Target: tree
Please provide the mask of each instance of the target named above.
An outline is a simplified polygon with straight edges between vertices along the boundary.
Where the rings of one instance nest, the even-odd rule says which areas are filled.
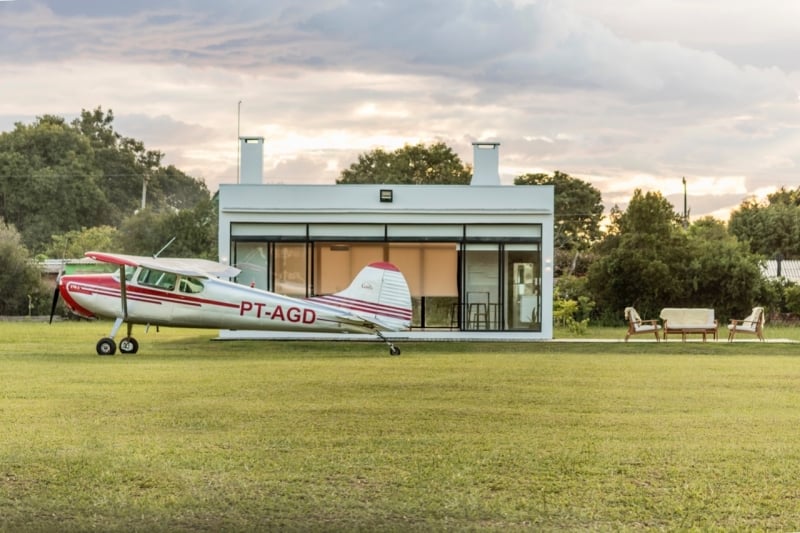
[[[121,240],[117,229],[110,226],[97,226],[90,228],[83,228],[52,236],[50,245],[42,252],[46,257],[66,259],[82,258],[86,252],[93,250],[111,252],[122,252]]]
[[[729,221],[729,231],[741,241],[747,243],[753,253],[759,253],[766,257],[773,257],[779,254],[786,259],[800,257],[800,206],[797,202],[800,195],[800,190],[790,192],[782,188],[775,193],[769,195],[766,203],[760,203],[751,198],[744,201],[737,210],[731,213]]]
[[[160,151],[147,150],[142,141],[122,136],[113,129],[113,110],[104,111],[99,107],[92,111],[83,110],[80,117],[72,122],[73,126],[90,141],[96,155],[96,164],[101,173],[100,185],[107,197],[116,208],[116,224],[140,208],[143,185],[147,180],[147,207],[159,210],[165,208],[189,209],[199,202],[208,199],[210,195],[205,183],[185,174],[173,166],[161,167],[163,155]]]
[[[148,181],[147,206],[153,209],[187,209],[209,200],[209,191],[203,182],[186,175],[173,166],[161,167],[162,153],[145,149],[141,141],[124,137],[113,130],[113,111],[105,112],[99,107],[92,112],[83,110],[80,117],[68,125],[62,117],[47,115],[39,117],[33,125],[16,124],[13,131],[0,133],[0,217],[16,227],[28,249],[38,254],[50,245],[52,236],[103,225],[117,226],[140,207],[143,184]]]
[[[688,305],[693,301],[701,301],[710,308],[714,308],[718,317],[727,318],[748,315],[756,302],[761,303],[759,299],[762,292],[762,278],[759,256],[751,253],[747,245],[738,241],[735,236],[731,235],[723,223],[711,217],[706,217],[692,223],[688,232],[688,255],[691,259],[687,271],[688,278],[686,282],[690,288]]]
[[[355,184],[374,183],[397,184],[470,184],[472,171],[468,165],[463,164],[458,155],[449,147],[443,143],[435,143],[427,147],[421,143],[416,145],[407,145],[392,152],[377,149],[359,156],[358,161],[342,172],[336,184]]]
[[[589,183],[556,170],[552,176],[542,173],[520,175],[514,180],[514,185],[554,185],[554,224],[555,228],[554,245],[559,248],[570,250],[586,250],[601,237],[600,223],[602,219],[604,208],[600,191]]]
[[[216,204],[210,199],[197,204],[193,209],[165,211],[156,211],[148,208],[126,219],[120,229],[120,236],[126,253],[137,255],[154,255],[174,238],[174,240],[163,253],[164,256],[182,257],[187,256],[204,258],[216,260],[218,254],[217,245],[218,217]]]
[[[112,211],[97,183],[99,175],[94,166],[94,153],[88,141],[58,117],[43,116],[30,126],[17,123],[13,132],[0,134],[0,216],[17,228],[25,245],[35,251],[49,240],[52,234],[107,222]]]
[[[31,306],[37,308],[41,307],[43,301],[47,299],[46,290],[42,283],[39,269],[35,266],[16,229],[0,219],[0,315],[25,315],[31,311]]]
[[[722,224],[712,219],[702,219],[694,223],[687,231],[682,228],[681,219],[669,202],[656,192],[643,193],[637,189],[625,212],[614,211],[613,230],[595,247],[599,258],[589,269],[588,282],[600,312],[609,321],[613,318],[620,319],[624,307],[633,306],[644,316],[656,316],[663,307],[713,307],[720,319],[736,316],[751,308],[762,288],[758,256],[750,253],[746,246],[728,233]]]
[[[514,185],[554,185],[554,245],[556,252],[556,275],[585,273],[588,263],[579,264],[580,259],[601,236],[600,223],[602,219],[604,208],[600,191],[587,182],[556,170],[552,176],[542,173],[520,175],[514,180]]]

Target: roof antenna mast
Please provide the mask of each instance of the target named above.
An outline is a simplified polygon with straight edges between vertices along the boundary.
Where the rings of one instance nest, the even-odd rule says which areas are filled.
[[[173,236],[157,253],[153,255],[154,259],[158,258],[164,250],[168,248],[176,239],[177,236]]]

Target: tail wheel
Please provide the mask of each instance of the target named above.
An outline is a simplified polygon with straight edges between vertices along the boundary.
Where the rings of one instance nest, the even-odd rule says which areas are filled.
[[[136,354],[138,350],[138,342],[135,338],[131,337],[125,337],[120,341],[119,346],[120,352],[124,354]]]
[[[109,338],[102,338],[97,342],[96,348],[98,355],[105,356],[113,356],[116,352],[116,345],[113,339]]]

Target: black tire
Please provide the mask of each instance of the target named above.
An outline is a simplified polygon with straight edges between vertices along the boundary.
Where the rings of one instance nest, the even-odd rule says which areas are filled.
[[[116,351],[116,345],[113,339],[109,338],[103,338],[98,341],[96,346],[97,354],[101,356],[111,356],[115,355]]]
[[[398,356],[402,353],[401,352],[400,348],[394,345],[391,345],[389,350],[389,354],[392,356]]]
[[[135,338],[131,337],[124,337],[119,343],[119,348],[121,353],[126,354],[137,354],[139,345]]]

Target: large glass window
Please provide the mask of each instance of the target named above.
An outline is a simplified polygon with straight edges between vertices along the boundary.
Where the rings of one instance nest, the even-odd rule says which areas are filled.
[[[370,263],[384,261],[384,245],[380,243],[314,243],[314,295],[335,293],[346,289],[361,269]]]
[[[385,234],[376,230],[383,225],[351,226],[316,224],[309,240],[279,239],[266,235],[263,241],[233,242],[235,265],[242,270],[238,282],[291,296],[302,297],[335,293],[346,289],[361,269],[372,262],[388,261],[396,265],[406,278],[411,293],[413,309],[412,327],[494,331],[513,330],[541,331],[542,302],[541,297],[542,262],[540,242],[523,243],[521,237],[535,238],[541,234],[540,225],[455,225],[436,227],[451,232],[439,242],[410,240],[415,235],[427,235],[423,225],[389,225]],[[354,240],[317,240],[321,238],[337,239],[334,232],[344,229],[353,233]],[[452,228],[464,228],[463,232]]]
[[[274,291],[280,294],[304,298],[307,294],[307,243],[274,243]]]
[[[255,287],[266,290],[269,289],[267,272],[268,260],[268,246],[266,242],[235,242],[235,266],[241,270],[237,278],[238,283]]]

